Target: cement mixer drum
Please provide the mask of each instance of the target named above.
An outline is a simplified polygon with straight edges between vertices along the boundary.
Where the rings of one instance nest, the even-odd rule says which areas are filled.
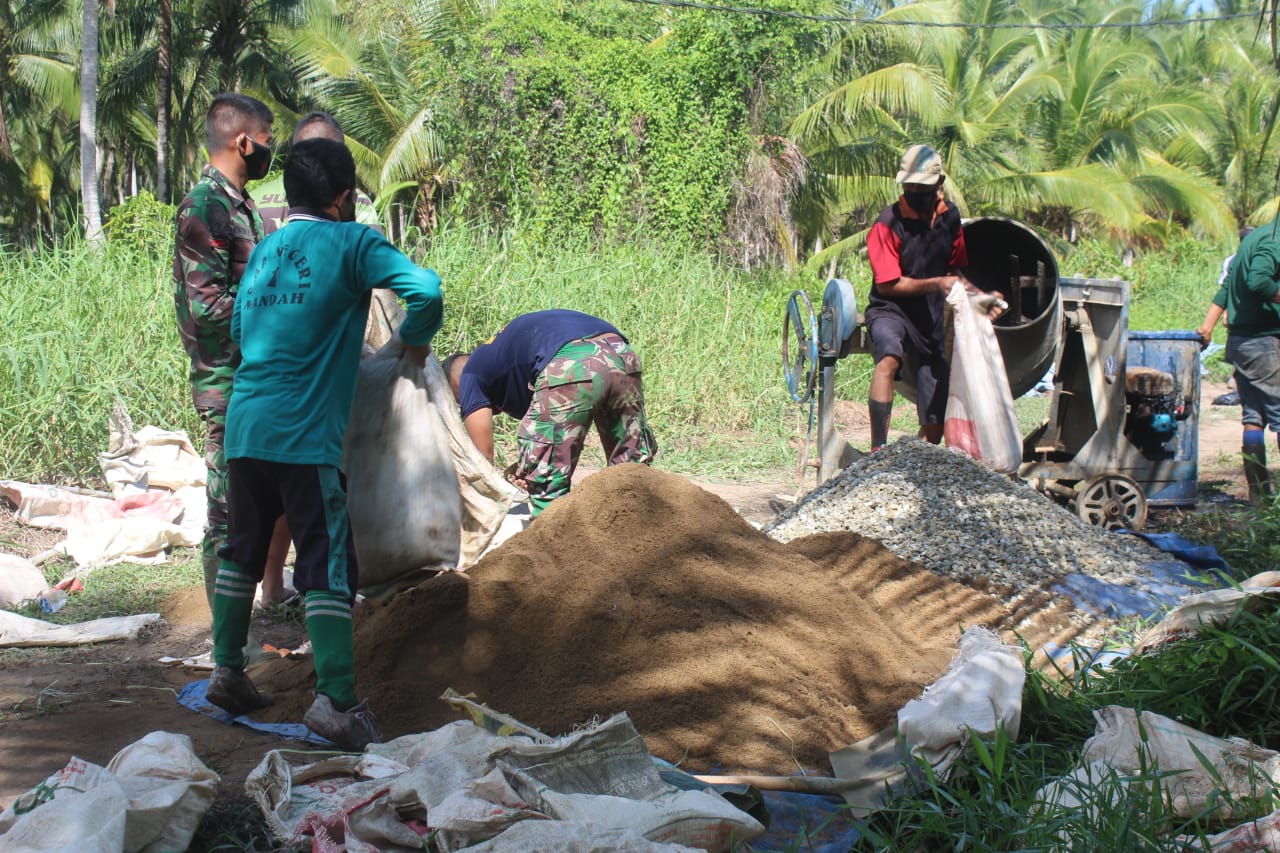
[[[1052,366],[1060,338],[1062,318],[1058,268],[1053,252],[1033,230],[1018,222],[1007,218],[986,217],[965,221],[964,231],[969,263],[963,272],[977,287],[988,292],[1000,292],[1010,307],[994,326],[1014,398],[1030,391]]]

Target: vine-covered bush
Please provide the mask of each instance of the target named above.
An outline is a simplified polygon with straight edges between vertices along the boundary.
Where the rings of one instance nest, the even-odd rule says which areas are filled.
[[[765,87],[808,32],[803,23],[766,24],[748,16],[660,11],[621,13],[614,2],[559,3],[548,0],[514,0],[502,6],[458,59],[455,132],[462,155],[458,177],[466,214],[498,223],[520,219],[544,234],[590,229],[597,233],[683,235],[710,245],[722,231],[735,177],[741,174]]]

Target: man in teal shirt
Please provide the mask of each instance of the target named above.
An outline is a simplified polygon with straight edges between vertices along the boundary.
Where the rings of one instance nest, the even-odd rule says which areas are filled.
[[[317,138],[294,145],[283,175],[290,203],[288,225],[260,242],[248,260],[230,329],[242,353],[227,416],[226,449],[229,471],[229,532],[215,586],[214,617],[215,670],[207,690],[208,701],[238,716],[268,704],[244,672],[243,647],[251,613],[253,590],[261,578],[274,523],[283,512],[296,542],[295,587],[305,594],[306,618],[317,678],[316,699],[303,718],[309,728],[345,749],[360,750],[378,737],[371,713],[355,694],[351,608],[358,585],[358,572],[346,508],[345,480],[340,465],[372,289],[389,288],[404,300],[408,313],[399,331],[409,357],[422,364],[442,320],[442,301],[437,273],[419,268],[375,230],[354,221],[355,169],[351,154],[342,143]]]
[[[1214,300],[1214,304],[1224,309],[1229,320],[1225,359],[1235,367],[1235,378],[1242,408],[1242,454],[1251,500],[1256,501],[1272,492],[1272,479],[1266,465],[1265,428],[1280,434],[1280,236],[1277,232],[1277,220],[1251,231],[1242,241],[1230,265],[1226,278]]]

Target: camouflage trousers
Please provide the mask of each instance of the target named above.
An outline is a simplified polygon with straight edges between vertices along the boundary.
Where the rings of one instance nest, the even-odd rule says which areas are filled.
[[[207,518],[202,545],[202,563],[207,595],[212,609],[213,588],[221,561],[218,551],[226,541],[228,528],[228,472],[224,446],[226,419],[226,408],[200,408],[199,413],[206,426],[204,453],[206,469]]]
[[[550,360],[535,381],[530,409],[518,426],[518,458],[513,476],[526,481],[535,515],[551,501],[567,493],[588,432],[594,422],[609,466],[625,462],[652,463],[658,448],[644,413],[640,357],[620,336],[609,334],[568,343]]]

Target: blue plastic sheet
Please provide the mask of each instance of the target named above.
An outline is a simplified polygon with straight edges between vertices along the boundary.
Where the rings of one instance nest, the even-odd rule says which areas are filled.
[[[259,732],[300,740],[319,746],[334,746],[330,741],[312,732],[302,723],[268,723],[255,720],[245,715],[234,716],[209,702],[206,697],[208,679],[188,683],[178,694],[178,702],[187,708],[225,723],[245,726]]]
[[[789,792],[762,791],[742,785],[708,785],[661,759],[653,758],[663,780],[682,790],[702,790],[711,786],[740,808],[754,816],[767,826],[766,834],[750,841],[751,849],[760,853],[772,853],[776,851],[804,851],[808,853],[847,853],[860,836],[856,820],[851,817],[846,803],[839,797]]]
[[[1177,604],[1187,595],[1226,585],[1228,565],[1211,546],[1198,544],[1175,533],[1136,533],[1121,530],[1120,535],[1137,535],[1176,559],[1148,563],[1145,567],[1148,576],[1135,585],[1120,585],[1089,576],[1075,573],[1067,575],[1053,586],[1054,591],[1068,596],[1078,609],[1113,618],[1134,615],[1146,618]]]
[[[1156,533],[1124,531],[1124,533],[1141,537],[1157,548],[1196,568],[1206,571],[1229,571],[1229,566],[1213,547],[1192,541],[1176,533]]]

